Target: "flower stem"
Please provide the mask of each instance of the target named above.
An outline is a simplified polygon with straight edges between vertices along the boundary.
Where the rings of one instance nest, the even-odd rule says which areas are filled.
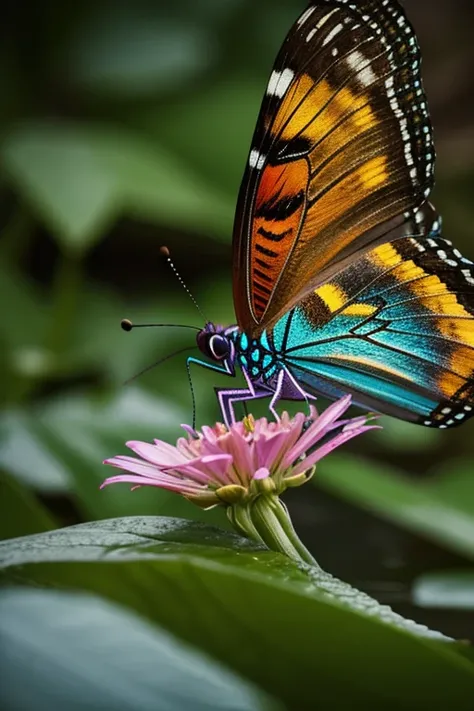
[[[298,537],[290,519],[287,509],[276,495],[272,496],[258,496],[258,498],[251,504],[251,517],[255,527],[266,545],[272,550],[280,552],[299,563],[303,562],[319,569],[319,565]]]
[[[250,514],[250,506],[235,505],[233,506],[228,506],[226,512],[230,521],[238,533],[261,544],[265,544],[265,542],[256,528]]]

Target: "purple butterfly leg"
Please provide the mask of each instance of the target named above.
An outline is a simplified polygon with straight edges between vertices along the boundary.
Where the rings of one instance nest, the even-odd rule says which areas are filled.
[[[228,427],[235,422],[234,403],[239,402],[249,401],[266,397],[271,397],[273,390],[259,383],[253,383],[250,378],[246,370],[242,369],[245,378],[247,383],[247,389],[240,388],[230,389],[216,388],[216,392],[219,404],[224,421],[224,424]]]
[[[309,405],[309,399],[316,399],[313,395],[304,391],[297,382],[288,370],[281,368],[274,382],[266,384],[259,382],[253,382],[245,369],[241,369],[247,382],[247,389],[238,388],[236,389],[215,389],[225,424],[228,428],[235,420],[234,403],[249,401],[271,396],[269,408],[277,421],[280,419],[275,407],[278,401],[282,398],[292,400],[305,400]]]

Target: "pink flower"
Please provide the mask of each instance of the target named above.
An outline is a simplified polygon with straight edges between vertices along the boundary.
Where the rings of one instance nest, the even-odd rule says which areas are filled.
[[[310,417],[298,412],[292,419],[285,411],[279,421],[268,422],[265,417],[255,421],[251,415],[227,428],[219,423],[212,427],[203,426],[201,432],[194,432],[189,426],[183,425],[187,436],[179,438],[176,447],[156,439],[153,444],[131,440],[126,444],[137,456],[116,456],[103,462],[126,472],[106,479],[101,488],[113,483],[126,482],[138,486],[155,486],[178,493],[205,509],[220,504],[229,505],[247,502],[265,492],[279,495],[288,487],[303,484],[313,475],[315,464],[332,451],[354,437],[376,427],[364,416],[344,420],[340,419],[352,402],[349,394],[333,404],[319,416],[314,405],[310,409]]]

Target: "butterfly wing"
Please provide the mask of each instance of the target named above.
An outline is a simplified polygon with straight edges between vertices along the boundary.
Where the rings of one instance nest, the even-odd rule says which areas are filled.
[[[335,398],[349,391],[355,402],[365,407],[411,421],[441,427],[456,425],[474,413],[474,265],[451,246],[450,242],[432,234],[428,239],[406,238],[376,247],[328,283],[316,289],[276,325],[273,332],[274,345],[287,366],[305,389]]]
[[[434,153],[431,130],[420,74],[420,56],[416,37],[399,3],[394,0],[322,0],[311,4],[291,29],[277,58],[262,105],[238,201],[233,240],[234,301],[239,328],[253,336],[271,325],[316,285],[323,283],[364,251],[380,243],[420,232],[412,216],[424,203],[433,183]]]

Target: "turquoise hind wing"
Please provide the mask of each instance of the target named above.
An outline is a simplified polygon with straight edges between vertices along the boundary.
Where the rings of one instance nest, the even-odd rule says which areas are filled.
[[[272,334],[275,349],[285,366],[307,391],[334,399],[349,391],[353,396],[354,402],[364,407],[411,421],[443,428],[461,423],[474,412],[474,266],[445,240],[433,234],[424,240],[406,238],[374,249],[331,281],[314,291],[276,324]]]

